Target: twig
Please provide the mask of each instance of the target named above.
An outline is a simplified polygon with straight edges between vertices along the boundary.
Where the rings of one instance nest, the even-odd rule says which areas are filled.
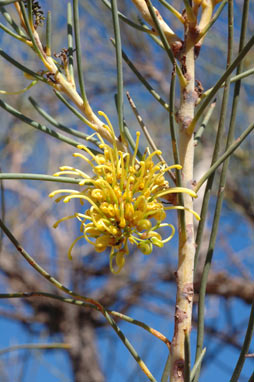
[[[0,350],[0,356],[13,351],[22,350],[37,350],[64,349],[70,349],[71,347],[71,345],[63,343],[53,343],[43,344],[37,343],[39,344],[25,344],[15,345],[1,349]]]
[[[190,351],[190,340],[189,335],[186,334],[185,339],[184,345],[185,353],[184,373],[184,382],[191,382],[191,378],[190,375],[191,371],[190,370],[191,366]]]
[[[142,130],[143,131],[148,142],[153,151],[158,151],[158,149],[153,140],[138,111],[134,102],[129,93],[128,91],[127,93],[127,97],[131,107]],[[169,175],[175,184],[175,176],[172,171],[167,171]],[[162,162],[167,163],[161,154],[157,154],[157,156]]]
[[[190,378],[191,382],[195,378],[197,370],[198,370],[201,364],[206,352],[206,348],[204,348],[195,362],[193,367],[191,371]]]
[[[182,88],[185,87],[187,82],[178,64],[175,60],[174,54],[173,53],[169,44],[170,44],[168,40],[165,35],[163,28],[161,27],[161,23],[159,22],[157,14],[156,14],[153,6],[150,0],[145,0],[146,3],[150,14],[160,37],[166,52],[173,66],[174,66],[179,79],[180,84]]]
[[[94,144],[99,147],[101,143],[101,142],[96,139],[90,135],[81,132],[74,129],[68,127],[57,121],[50,115],[44,110],[40,107],[40,106],[32,97],[28,97],[29,100],[38,113],[42,116],[50,123],[54,126],[63,131],[74,136],[84,139]]]
[[[214,110],[216,103],[216,98],[211,104],[202,122],[200,127],[197,131],[195,135],[194,144],[196,146],[197,146],[202,136],[207,125],[208,124]]]
[[[88,105],[88,102],[86,94],[84,81],[83,74],[82,62],[81,51],[80,35],[79,16],[79,9],[78,0],[73,0],[73,11],[74,29],[75,37],[76,51],[77,67],[79,83],[81,95],[83,101],[85,105]]]
[[[112,14],[114,31],[115,43],[116,58],[117,72],[117,107],[118,119],[120,134],[123,143],[125,140],[124,132],[123,111],[123,80],[122,59],[122,55],[121,38],[119,22],[118,15],[117,0],[111,0],[112,7]]]
[[[204,317],[205,301],[206,287],[214,251],[215,245],[219,224],[224,194],[228,167],[230,158],[228,157],[224,161],[219,183],[217,199],[209,242],[208,248],[202,275],[198,308],[198,328],[197,349],[196,356],[199,355],[203,346],[204,330]],[[235,84],[230,122],[226,145],[226,151],[231,146],[234,135],[236,118],[236,114],[240,91],[241,82],[240,81]],[[239,45],[239,52],[243,52],[244,41],[246,33],[248,16],[249,0],[244,1],[243,9],[240,40]],[[229,0],[229,10],[232,14],[229,18],[233,18],[233,0]],[[236,72],[240,73],[244,63],[241,60]],[[199,373],[197,373],[194,381],[198,381]],[[254,128],[254,124],[247,129],[247,131]]]
[[[128,65],[130,68],[140,81],[146,88],[157,101],[168,111],[169,111],[169,106],[162,98],[154,89],[143,76],[129,58],[123,50],[122,51],[122,56],[124,60]],[[115,47],[115,42],[112,38],[111,41],[112,43]]]
[[[53,130],[48,127],[37,122],[31,119],[12,107],[12,106],[8,104],[0,99],[0,107],[1,107],[8,112],[17,118],[40,131],[49,135],[57,139],[76,147],[81,144],[80,143],[80,142],[74,140]]]
[[[82,180],[68,177],[60,176],[53,176],[41,174],[18,173],[0,173],[0,179],[11,180],[17,179],[22,180],[33,180],[48,181],[65,183],[74,184],[80,184],[78,183]]]
[[[239,379],[241,371],[245,361],[246,355],[248,352],[249,348],[252,338],[254,327],[254,301],[253,301],[250,313],[249,321],[244,341],[241,350],[238,361],[234,370],[232,377],[231,376],[230,382],[237,382]]]
[[[203,113],[203,112],[207,106],[214,97],[217,92],[223,84],[228,77],[239,64],[241,63],[243,59],[252,47],[254,44],[254,36],[252,36],[248,42],[242,49],[230,66],[228,68],[217,82],[211,91],[208,95],[203,102],[200,107],[188,128],[188,134],[192,134],[195,128],[197,122]]]
[[[235,151],[247,136],[251,133],[254,128],[254,124],[251,124],[235,141],[231,144],[225,152],[210,168],[202,177],[197,183],[194,189],[196,193],[197,192],[205,181],[209,178],[220,165]]]
[[[66,293],[74,297],[91,304],[99,310],[107,320],[117,334],[128,350],[144,372],[151,382],[157,382],[149,370],[144,362],[138,354],[132,345],[123,333],[109,314],[99,302],[91,298],[82,296],[74,292],[62,284],[39,265],[25,250],[19,243],[3,222],[0,218],[0,227],[4,232],[9,239],[14,245],[18,251],[33,268],[42,276],[56,287]]]
[[[53,299],[58,300],[62,302],[87,308],[91,308],[100,311],[98,307],[93,304],[76,299],[72,298],[68,298],[57,295],[52,294],[46,292],[36,291],[34,292],[28,292],[10,293],[0,294],[0,299],[19,298],[29,298],[36,297],[40,296]],[[166,344],[167,347],[170,348],[170,342],[163,334],[141,321],[135,319],[122,313],[116,311],[106,310],[109,314],[120,319],[132,324],[138,326],[142,328]]]

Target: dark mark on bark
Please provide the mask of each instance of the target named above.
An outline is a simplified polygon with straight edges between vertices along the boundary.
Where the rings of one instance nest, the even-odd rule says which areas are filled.
[[[186,283],[183,289],[183,292],[182,293],[185,299],[190,303],[191,303],[193,297],[194,291],[193,287],[193,283],[188,283],[187,285]]]
[[[181,310],[177,304],[176,306],[175,315],[175,319],[177,323],[180,323],[184,321],[187,317],[187,316],[186,312]]]
[[[179,359],[175,361],[173,367],[173,374],[175,378],[179,378],[179,380],[182,380],[182,378],[184,371],[184,361],[183,359]]]

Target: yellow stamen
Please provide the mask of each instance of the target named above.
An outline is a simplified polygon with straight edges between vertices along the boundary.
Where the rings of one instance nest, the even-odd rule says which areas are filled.
[[[62,193],[70,193],[79,194],[79,191],[74,190],[70,189],[59,189],[57,190],[56,190],[52,192],[48,195],[51,199],[53,197],[57,194]]]
[[[145,160],[145,162],[149,162],[153,157],[153,156],[157,155],[161,155],[163,153],[159,150],[157,150],[155,151],[148,156]]]
[[[140,136],[140,132],[136,132],[136,142],[134,151],[132,159],[132,167],[134,167],[135,163],[136,157],[138,150]]]
[[[89,202],[99,213],[100,214],[102,214],[101,211],[91,198],[90,198],[86,196],[81,194],[78,195],[74,194],[76,195],[72,195],[65,197],[64,202],[67,203],[72,199],[76,198],[83,199]]]
[[[179,187],[173,187],[161,192],[159,192],[152,197],[154,200],[154,198],[158,198],[168,194],[175,193],[185,193],[191,196],[192,197],[197,198],[197,194],[193,191],[187,188]]]
[[[201,218],[200,218],[199,214],[194,211],[191,209],[186,207],[180,206],[173,206],[169,207],[164,207],[165,210],[185,210],[193,214],[198,221],[200,221]]]
[[[178,164],[176,164],[165,168],[164,170],[163,168],[163,172],[166,172],[172,169],[176,169],[181,170],[182,168],[182,166]]]
[[[102,144],[104,145],[105,143],[103,139],[99,133],[97,132],[96,132],[92,134],[85,139],[90,140],[93,136],[97,136],[98,140],[99,139],[101,143]]]
[[[68,257],[71,261],[72,260],[72,256],[71,253],[73,248],[78,241],[83,238],[83,234],[82,236],[80,236],[74,240],[70,247],[68,251]]]
[[[162,243],[164,243],[164,244],[171,240],[173,237],[175,233],[175,229],[174,226],[168,223],[162,223],[164,224],[160,224],[159,227],[159,228],[166,227],[167,227],[167,226],[171,228],[172,232],[170,236],[167,238],[163,240],[162,239]]]
[[[75,215],[69,215],[71,216],[67,216],[62,218],[58,220],[53,224],[53,228],[57,228],[60,223],[62,222],[76,217]]]
[[[74,152],[73,157],[79,157],[81,158],[91,165],[92,168],[95,168],[95,166],[90,159],[84,156],[83,154],[79,153],[75,153]]]
[[[114,142],[115,140],[115,135],[113,127],[109,119],[106,114],[102,111],[98,111],[98,113],[99,115],[104,117],[107,123],[107,125],[105,125],[106,128],[110,133],[113,139]]]

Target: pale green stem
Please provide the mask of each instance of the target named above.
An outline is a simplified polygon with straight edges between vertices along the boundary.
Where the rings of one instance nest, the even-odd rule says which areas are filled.
[[[15,345],[1,349],[0,352],[0,356],[7,353],[14,351],[21,350],[41,350],[60,349],[70,349],[71,347],[71,345],[63,343],[55,343],[43,344],[37,343],[39,344],[25,344]]]
[[[57,182],[63,183],[78,184],[83,179],[78,179],[67,177],[45,175],[43,174],[39,174],[19,173],[0,173],[0,179],[11,180],[15,180],[13,179],[20,180],[35,180]]]
[[[4,294],[0,293],[0,299],[17,298],[29,298],[41,296],[54,299],[66,303],[84,307],[85,308],[90,308],[95,309],[99,311],[98,307],[90,303],[75,299],[71,298],[66,298],[61,296],[48,293],[39,291],[34,292],[7,293]],[[135,319],[122,313],[116,311],[106,310],[109,314],[125,321],[131,324],[138,326],[142,328],[162,341],[166,344],[169,349],[170,343],[168,339],[164,335],[143,322]]]

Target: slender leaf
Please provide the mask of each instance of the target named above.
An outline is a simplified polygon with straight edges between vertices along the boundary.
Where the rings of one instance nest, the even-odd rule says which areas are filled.
[[[56,132],[48,127],[37,122],[33,120],[21,113],[17,110],[5,102],[0,99],[0,107],[7,111],[14,116],[19,119],[31,126],[57,139],[76,147],[81,144],[79,143],[81,142],[76,141],[61,134]],[[97,153],[99,152],[92,149],[90,150],[94,152]]]
[[[34,72],[30,69],[24,66],[17,61],[15,60],[6,53],[1,49],[0,50],[0,55],[13,65],[22,71],[30,76],[34,77],[34,78],[44,82],[47,83],[47,80],[42,76],[35,72]]]
[[[99,147],[101,143],[101,142],[96,139],[90,135],[83,133],[68,127],[57,121],[50,115],[44,110],[43,110],[37,102],[31,97],[28,97],[29,100],[33,106],[38,112],[41,115],[50,123],[54,126],[63,131],[67,133],[86,140],[97,145]]]
[[[254,301],[253,301],[250,313],[248,326],[246,332],[245,338],[242,346],[238,361],[234,370],[230,382],[237,382],[239,379],[245,360],[245,356],[248,352],[252,338],[254,329]]]
[[[123,79],[122,58],[122,54],[121,39],[119,22],[118,15],[117,0],[111,0],[111,5],[113,22],[115,41],[116,54],[117,74],[117,105],[118,119],[120,134],[123,141],[124,139],[124,135],[123,112]]]
[[[74,25],[75,40],[76,46],[76,51],[77,67],[79,83],[80,88],[81,96],[84,102],[84,103],[88,103],[87,97],[86,94],[84,80],[82,66],[82,57],[81,48],[80,35],[79,14],[79,7],[78,0],[73,0],[73,5]]]
[[[140,25],[127,18],[127,17],[120,12],[118,10],[118,17],[127,24],[138,30],[148,33],[151,33],[151,29],[146,26],[142,25]],[[101,0],[103,4],[111,10],[112,10],[112,8],[110,2],[107,0]]]
[[[73,29],[72,10],[71,4],[72,3],[68,2],[67,7],[67,27],[68,47],[68,65],[70,76],[73,82],[74,82],[74,78],[73,61]]]
[[[140,81],[146,88],[157,101],[168,111],[169,111],[169,106],[162,98],[154,89],[143,76],[129,58],[123,50],[122,51],[122,56],[124,60]],[[112,38],[111,41],[112,43],[115,47],[115,42]]]

